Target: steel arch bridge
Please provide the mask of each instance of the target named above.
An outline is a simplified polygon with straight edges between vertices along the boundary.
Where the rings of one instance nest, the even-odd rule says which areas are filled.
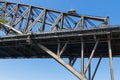
[[[56,10],[40,7],[24,4],[9,2],[4,1],[0,1],[0,36],[1,34],[0,41],[0,58],[5,58],[3,59],[10,58],[53,58],[57,61],[81,80],[94,80],[94,78],[97,72],[97,70],[102,59],[103,58],[109,58],[110,68],[110,70],[111,80],[114,80],[113,66],[112,63],[112,57],[119,57],[120,55],[120,26],[110,26],[109,23],[109,17],[104,17],[94,16],[79,14],[74,10],[71,10],[67,12],[64,12]],[[81,58],[81,70],[80,72],[76,70],[73,68],[74,64],[75,63],[77,58]],[[99,59],[94,70],[95,71],[91,71],[91,66],[92,60],[93,58],[97,58]],[[62,58],[68,58],[70,62],[65,62]],[[86,65],[84,63],[84,59],[88,57],[88,61]],[[88,71],[89,75],[86,74]]]

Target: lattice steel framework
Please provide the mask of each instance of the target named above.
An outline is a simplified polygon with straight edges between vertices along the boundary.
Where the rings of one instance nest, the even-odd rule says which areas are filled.
[[[111,80],[114,80],[114,78],[112,60],[112,56],[119,56],[120,54],[120,27],[118,26],[110,27],[108,23],[108,17],[102,17],[86,15],[79,14],[75,11],[73,10],[66,12],[39,7],[23,4],[10,2],[0,1],[0,19],[8,21],[5,23],[0,22],[0,30],[1,34],[0,43],[0,58],[20,58],[18,57],[27,58],[33,58],[31,57],[40,58],[53,58],[74,74],[78,79],[83,80],[94,80],[94,78],[102,58],[106,57],[110,59],[110,68]],[[77,59],[78,58],[82,59],[81,60],[81,71],[79,71],[75,70],[73,66]],[[92,73],[91,68],[92,58],[99,58],[98,62],[94,71]],[[83,60],[88,57],[88,61],[85,67],[84,61]],[[65,62],[62,58],[68,58],[70,62]],[[87,76],[86,72],[87,73],[88,71],[89,75]]]
[[[8,20],[8,24],[0,29],[4,30],[5,34],[16,34],[14,33],[22,34],[33,33],[38,32],[36,33],[43,32],[61,31],[72,30],[86,30],[92,28],[97,28],[102,26],[103,27],[107,25],[108,23],[108,18],[106,17],[99,17],[95,16],[81,15],[79,14],[74,11],[63,12],[55,10],[53,10],[45,8],[37,7],[30,5],[14,3],[2,2],[1,0],[0,7],[0,17],[4,19]],[[10,26],[7,26],[8,25]]]

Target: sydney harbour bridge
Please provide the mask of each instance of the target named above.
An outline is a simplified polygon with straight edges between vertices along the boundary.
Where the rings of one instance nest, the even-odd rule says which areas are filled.
[[[112,58],[115,57],[119,57],[120,55],[120,26],[113,26],[109,25],[109,17],[104,17],[87,15],[79,14],[74,10],[71,10],[67,12],[64,12],[56,10],[41,7],[24,4],[11,2],[1,1],[0,2],[0,54],[0,58],[2,59],[15,58],[17,59],[22,58],[52,58],[54,59],[62,65],[72,73],[79,79],[82,80],[94,80],[95,75],[97,75],[97,72],[100,62],[101,64],[102,58],[109,58],[109,62],[108,60],[109,65],[111,80],[114,80],[114,76]],[[73,66],[76,61],[79,57],[81,59],[80,64],[81,71],[80,72],[76,70]],[[93,65],[92,59],[97,59],[95,58],[99,59],[96,65],[96,67],[94,67],[94,71],[91,71],[91,67],[93,69],[91,65]],[[68,58],[69,62],[64,61],[63,58]],[[88,59],[86,64],[84,63],[84,59],[88,58],[86,59]],[[88,77],[86,73],[90,73],[88,75]]]

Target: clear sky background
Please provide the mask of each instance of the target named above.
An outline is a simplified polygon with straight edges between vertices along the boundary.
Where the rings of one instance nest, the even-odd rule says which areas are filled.
[[[75,76],[68,71],[58,63],[55,60],[51,59],[0,59],[0,80],[78,80]],[[110,24],[113,25],[120,25],[120,1],[118,0],[7,0],[5,1],[18,2],[27,4],[31,4],[37,6],[41,6],[43,7],[55,9],[63,11],[67,11],[71,9],[76,9],[78,13],[83,14],[93,15],[98,16],[109,16],[110,18]],[[95,78],[95,80],[110,80],[109,68],[109,60],[107,59],[103,59],[100,67],[99,68],[98,73]],[[114,70],[115,76],[115,80],[120,80],[120,59],[118,58],[113,58]],[[80,64],[76,64],[75,66],[78,71],[79,69]],[[94,61],[96,62],[95,59]],[[79,59],[78,60],[79,62]]]

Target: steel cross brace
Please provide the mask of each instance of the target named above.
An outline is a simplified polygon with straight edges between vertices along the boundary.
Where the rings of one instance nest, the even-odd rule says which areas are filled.
[[[92,51],[89,59],[85,69],[84,71],[84,75],[86,73],[90,65],[92,59],[94,55],[94,53],[97,47],[99,40],[97,40],[95,45]]]
[[[5,26],[10,29],[16,32],[17,33],[22,35],[23,33],[20,31],[6,24],[4,24],[0,22],[1,25]]]
[[[77,77],[81,80],[88,80],[86,78],[77,71],[71,66],[68,64],[58,56],[53,52],[47,48],[43,45],[41,44],[37,44],[37,46],[43,50],[51,56],[58,62],[71,72]]]

